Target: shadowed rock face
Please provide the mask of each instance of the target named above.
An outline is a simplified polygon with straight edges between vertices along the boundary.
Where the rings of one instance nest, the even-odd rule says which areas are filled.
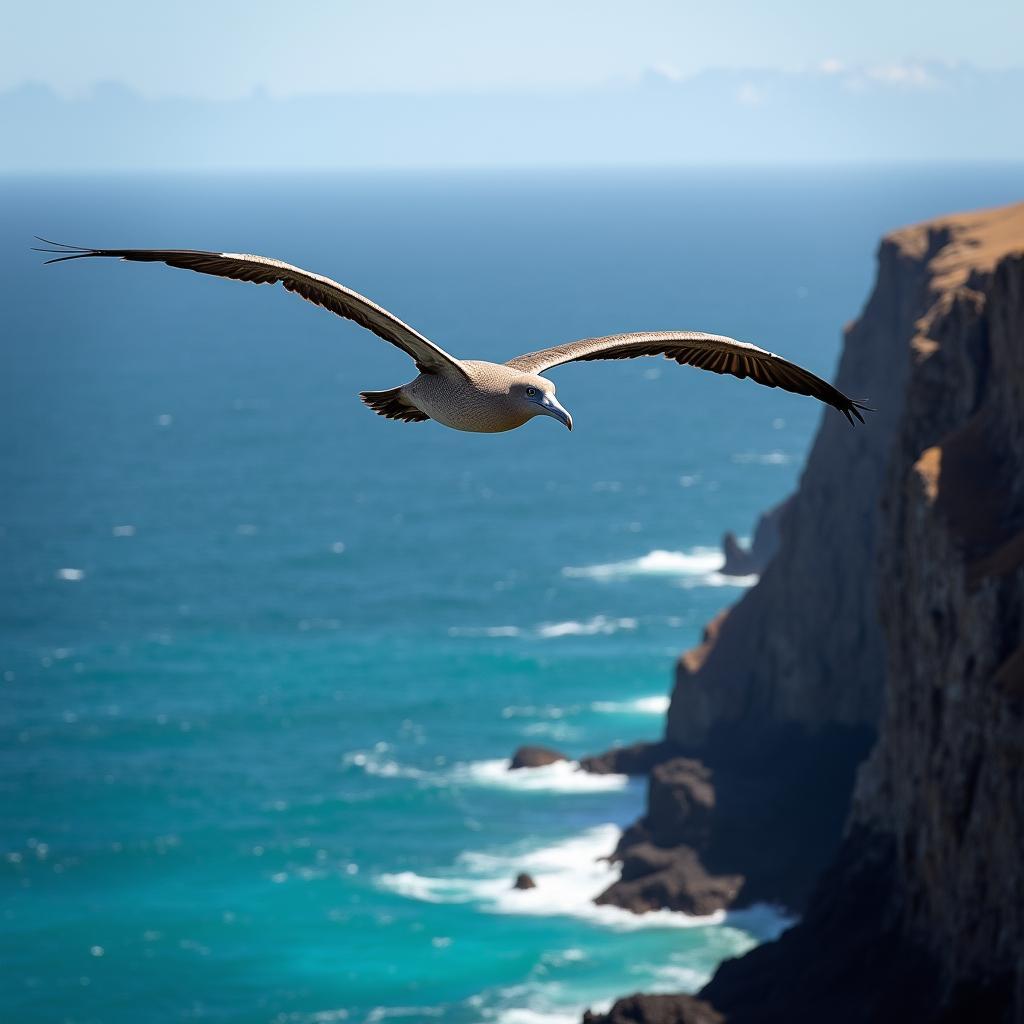
[[[881,244],[877,285],[862,318],[848,330],[838,383],[850,394],[867,394],[880,410],[863,432],[843,432],[826,417],[782,524],[779,549],[756,587],[712,627],[702,646],[681,658],[664,746],[674,759],[653,771],[648,814],[624,836],[618,855],[632,876],[619,885],[637,887],[637,861],[651,844],[651,880],[666,872],[665,852],[686,848],[706,875],[739,874],[745,879],[735,899],[777,897],[795,906],[791,876],[769,870],[814,815],[834,816],[833,855],[825,845],[802,863],[808,885],[830,859],[795,928],[737,960],[725,962],[698,998],[680,997],[675,1011],[660,997],[631,996],[594,1021],[699,1021],[718,1011],[732,1024],[791,1022],[1008,1022],[1024,1020],[1024,217],[1023,206],[941,219],[894,233]],[[761,841],[730,847],[744,804],[728,794],[757,788],[773,807],[817,772],[839,780],[787,815],[761,821]],[[852,790],[853,771],[877,729],[877,741]],[[690,757],[687,779],[675,763]],[[830,732],[851,742],[831,744]],[[848,822],[837,850],[842,817]]]
[[[702,759],[680,756],[680,749],[668,744],[649,745],[646,750],[664,757],[650,769],[646,815],[624,832],[613,857],[622,864],[621,877],[596,900],[640,913],[662,907],[698,915],[761,901],[802,908],[817,876],[838,846],[856,764],[864,757],[872,741],[870,730],[829,724],[812,737],[799,726],[775,727],[763,734],[732,724],[721,732],[712,730],[712,742]]]
[[[906,936],[934,955],[948,984],[1016,985],[1018,1013],[1024,1018],[1024,206],[1015,215],[972,229],[966,217],[953,222],[946,249],[932,262],[937,281],[935,302],[919,322],[905,416],[888,480],[881,532],[880,603],[887,641],[887,693],[879,742],[859,778],[850,820],[855,831],[891,839],[901,927]],[[1000,245],[1018,249],[992,267],[977,257],[987,247],[989,252]],[[916,243],[914,231],[902,233],[905,245]]]

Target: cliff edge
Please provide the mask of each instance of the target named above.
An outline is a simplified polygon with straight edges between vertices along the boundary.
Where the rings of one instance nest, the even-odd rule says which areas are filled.
[[[704,643],[681,659],[666,732],[651,773],[649,811],[620,844],[624,880],[603,898],[639,909],[656,905],[659,891],[681,910],[703,893],[703,909],[767,898],[803,909],[802,921],[777,940],[723,965],[698,997],[629,997],[593,1021],[763,1022],[786,1021],[1016,1021],[1024,1019],[1024,205],[946,217],[892,233],[880,245],[877,283],[861,318],[847,330],[837,385],[847,393],[869,396],[880,411],[857,432],[825,415],[797,492],[781,517],[778,548],[759,585],[710,627]],[[740,816],[753,807],[754,827]]]

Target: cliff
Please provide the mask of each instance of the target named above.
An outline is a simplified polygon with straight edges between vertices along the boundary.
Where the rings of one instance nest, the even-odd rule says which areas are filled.
[[[698,999],[633,997],[593,1020],[624,1021],[1007,1021],[1024,1019],[1024,205],[941,219],[895,232],[880,247],[877,284],[860,320],[847,330],[838,383],[848,393],[869,396],[880,411],[858,432],[825,416],[797,492],[781,518],[778,548],[760,583],[710,629],[704,644],[681,659],[664,742],[651,774],[649,811],[619,846],[625,878],[604,897],[641,910],[675,876],[677,907],[703,894],[703,907],[770,898],[803,909],[802,921],[779,939],[722,966]],[[752,829],[740,816],[745,803],[762,806]],[[788,850],[805,850],[795,865],[784,860]]]

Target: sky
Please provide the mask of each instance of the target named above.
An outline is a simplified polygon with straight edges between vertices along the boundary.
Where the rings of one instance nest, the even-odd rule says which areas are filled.
[[[324,93],[521,92],[586,88],[636,79],[653,70],[672,77],[686,77],[711,68],[806,70],[824,65],[897,66],[916,60],[967,63],[986,70],[1024,65],[1024,3],[1014,0],[880,0],[772,0],[724,0],[688,2],[665,0],[519,0],[515,3],[480,0],[365,0],[361,2],[310,0],[295,5],[264,0],[180,0],[168,5],[131,0],[54,0],[33,4],[0,0],[0,92],[28,82],[44,83],[66,97],[80,97],[99,81],[121,82],[146,97],[240,98],[262,90],[274,98]]]

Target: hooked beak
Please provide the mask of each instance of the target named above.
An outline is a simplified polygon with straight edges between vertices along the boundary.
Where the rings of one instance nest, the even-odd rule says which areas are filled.
[[[548,394],[544,394],[538,403],[543,413],[552,417],[560,421],[567,427],[570,432],[573,428],[573,422],[571,414],[563,407],[553,395]]]

